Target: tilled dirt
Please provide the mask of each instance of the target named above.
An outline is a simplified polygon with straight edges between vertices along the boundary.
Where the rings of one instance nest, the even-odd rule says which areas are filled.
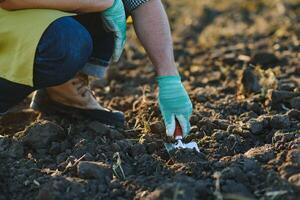
[[[200,153],[192,150],[178,150],[170,155],[165,151],[163,143],[165,139],[164,128],[156,101],[155,72],[142,48],[137,42],[132,29],[128,33],[128,43],[124,56],[118,66],[111,67],[105,80],[92,82],[100,102],[105,106],[125,111],[128,124],[123,131],[74,115],[45,114],[27,110],[29,99],[19,106],[21,110],[0,118],[0,199],[127,199],[219,199],[285,199],[300,199],[300,39],[300,5],[298,0],[228,1],[196,1],[192,0],[178,1],[169,0],[165,2],[170,19],[175,43],[175,55],[183,81],[193,102],[194,110],[191,120],[192,125],[191,134],[187,139],[196,141],[200,148]]]

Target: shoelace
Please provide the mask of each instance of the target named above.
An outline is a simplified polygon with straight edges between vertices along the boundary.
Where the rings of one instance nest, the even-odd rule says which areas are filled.
[[[78,85],[78,87],[76,88],[79,94],[83,97],[85,97],[87,93],[91,94],[94,98],[96,98],[94,93],[91,89],[88,84],[89,84],[89,81],[87,76],[82,74],[79,74],[75,79],[73,82],[73,85],[76,86]]]

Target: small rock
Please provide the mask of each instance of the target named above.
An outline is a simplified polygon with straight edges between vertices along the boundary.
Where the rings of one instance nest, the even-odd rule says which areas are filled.
[[[86,192],[84,188],[82,187],[82,183],[78,183],[83,181],[77,178],[65,177],[52,177],[52,178],[48,180],[45,184],[41,185],[38,193],[35,199],[40,200],[47,200],[68,199],[81,199],[78,197],[83,197]]]
[[[290,121],[288,115],[275,114],[277,115],[272,116],[270,120],[270,126],[275,129],[277,129],[288,128],[290,125]]]
[[[296,97],[300,95],[299,93],[287,91],[277,90],[269,90],[267,96],[272,102],[273,103],[277,103],[285,101],[288,99],[290,99],[294,97]]]
[[[300,120],[300,111],[295,109],[293,109],[289,110],[286,114],[290,117],[288,118],[294,118],[298,120],[299,122]]]
[[[218,130],[212,134],[212,138],[216,139],[218,141],[222,140],[228,136],[230,134],[227,132],[222,130]]]
[[[260,91],[261,87],[259,83],[259,79],[257,75],[256,75],[254,71],[255,69],[252,67],[250,66],[243,70],[241,81],[243,88],[242,87],[243,92],[248,94],[253,92],[255,93]]]
[[[236,63],[237,61],[237,55],[234,53],[229,53],[225,54],[222,61],[224,61],[222,62],[228,65],[232,65]]]
[[[113,152],[117,152],[121,151],[121,147],[116,143],[114,143],[111,145],[112,149]]]
[[[284,103],[287,105],[288,105],[293,108],[293,107],[296,108],[299,106],[299,100],[300,94],[299,92],[295,92],[278,90],[269,90],[267,94],[267,97],[269,101],[272,108],[275,109],[280,108],[282,103]]]
[[[225,167],[221,172],[221,175],[223,179],[234,179],[238,181],[239,182],[243,182],[247,181],[247,178],[245,174],[241,169],[241,168],[235,166]]]
[[[154,122],[150,124],[150,128],[152,133],[161,134],[165,132],[165,127],[163,123],[159,121],[155,121],[157,122]]]
[[[255,54],[254,55],[251,60],[251,64],[252,63],[255,65],[260,65],[264,68],[262,69],[266,69],[270,67],[273,67],[279,64],[280,60],[272,53],[266,52],[259,52]]]
[[[108,126],[97,121],[93,121],[87,125],[88,128],[92,130],[98,134],[105,135],[109,133],[110,129]]]
[[[224,130],[228,130],[226,129],[230,126],[230,122],[228,120],[220,119],[216,119],[218,120],[214,120],[213,123],[216,124],[219,129]]]
[[[39,113],[34,111],[30,109],[22,109],[15,107],[17,108],[10,109],[8,113],[3,116],[0,117],[0,134],[3,133],[5,133],[5,135],[10,135],[20,131],[23,131],[25,126],[28,124],[30,124],[35,121],[36,121],[39,115]],[[13,129],[11,128],[12,126],[13,128]]]
[[[290,141],[295,138],[295,134],[293,133],[287,132],[277,131],[274,134],[273,138],[272,136],[272,143],[274,144],[278,142],[282,142],[285,143]]]
[[[259,134],[263,131],[264,125],[264,124],[263,120],[255,119],[250,119],[246,124],[247,128],[252,132],[250,133],[257,135],[255,134]]]
[[[118,131],[114,129],[112,129],[109,131],[109,135],[110,139],[115,140],[119,140],[124,138],[124,135]]]
[[[279,90],[294,91],[295,88],[297,88],[297,84],[296,84],[293,82],[280,82],[280,84],[278,88]]]
[[[132,141],[131,141],[127,139],[122,139],[124,140],[120,140],[116,141],[116,143],[122,150],[123,151],[127,151],[130,147],[132,145]]]
[[[154,153],[157,148],[157,143],[155,142],[150,142],[152,143],[148,143],[146,148],[147,148],[148,153],[150,154]]]
[[[294,164],[295,165],[300,167],[300,149],[292,149],[294,150],[290,150],[287,155],[287,161],[288,161]]]
[[[299,109],[300,111],[300,96],[296,97],[295,97],[289,100],[289,102],[292,108]]]
[[[252,148],[243,154],[248,158],[255,158],[257,161],[262,162],[268,162],[270,160],[275,158],[275,153],[273,148],[272,145],[268,144],[265,145],[260,147]]]
[[[78,164],[77,169],[77,173],[80,178],[87,179],[97,179],[105,181],[107,177],[110,179],[112,179],[112,171],[110,166],[104,163],[100,162],[82,161],[81,160]]]
[[[299,187],[300,187],[300,173],[296,173],[298,174],[295,174],[289,177],[288,181],[293,184]]]
[[[199,117],[196,115],[192,115],[190,119],[191,125],[196,125],[199,120]]]
[[[247,112],[246,112],[240,115],[240,119],[244,122],[248,121],[252,118],[257,118],[258,116],[255,112],[251,111]]]
[[[185,141],[189,141],[196,140],[203,138],[205,135],[203,131],[197,131],[193,133],[191,133],[185,137]]]
[[[201,103],[203,103],[207,101],[208,100],[206,96],[202,94],[201,94],[197,96],[197,101]]]
[[[293,164],[293,163],[288,162],[286,163],[285,163],[279,167],[278,166],[278,170],[280,173],[281,177],[287,179],[293,175],[299,173],[300,173],[300,170],[299,166]]]
[[[24,132],[25,137],[22,140],[24,144],[36,150],[39,149],[46,149],[50,147],[51,142],[57,141],[63,138],[64,136],[64,132],[63,128],[52,122],[48,121],[42,121],[34,124],[27,128]]]
[[[256,102],[247,102],[247,109],[254,112],[254,113],[259,114],[261,113],[263,109],[262,108],[260,104]]]
[[[254,172],[252,171],[257,171],[259,170],[259,166],[258,165],[257,160],[256,160],[252,158],[248,158],[244,159],[242,163],[242,167],[243,171],[245,171],[249,173]]]

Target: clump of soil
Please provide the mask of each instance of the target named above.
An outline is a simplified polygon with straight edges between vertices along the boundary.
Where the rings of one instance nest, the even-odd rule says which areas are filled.
[[[191,120],[192,127],[191,134],[187,139],[197,141],[201,153],[190,150],[178,150],[169,155],[164,148],[165,130],[156,100],[155,72],[149,61],[134,37],[132,28],[130,28],[127,47],[123,57],[118,66],[112,66],[105,80],[94,82],[93,86],[97,96],[103,105],[126,112],[127,125],[124,130],[114,129],[103,124],[76,116],[47,115],[27,110],[29,99],[20,106],[21,110],[0,118],[0,199],[154,199],[300,199],[300,91],[299,22],[299,2],[295,0],[279,1],[264,0],[260,1],[196,1],[192,0],[180,1],[165,1],[173,32],[176,58],[183,82],[186,87],[194,105],[194,110]]]

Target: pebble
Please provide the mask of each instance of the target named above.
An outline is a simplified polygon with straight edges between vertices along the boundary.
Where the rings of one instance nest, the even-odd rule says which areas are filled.
[[[52,122],[48,121],[41,121],[43,122],[38,122],[32,125],[25,130],[24,133],[25,136],[22,141],[23,141],[24,145],[29,146],[35,150],[40,149],[46,149],[50,147],[51,143],[52,142],[57,141],[62,138],[64,137],[64,132],[63,128]]]
[[[289,119],[288,115],[276,114],[277,115],[273,115],[270,119],[270,125],[272,128],[277,129],[288,128],[290,125],[291,124]]]
[[[280,131],[277,131],[275,132],[273,137],[272,138],[272,143],[274,144],[278,142],[284,142],[282,143],[288,142],[295,138],[295,134],[287,132],[283,132],[279,130]]]
[[[106,177],[112,179],[112,171],[110,166],[109,165],[102,162],[83,161],[80,161],[78,164],[77,169],[77,173],[80,178],[87,179],[97,179],[105,181]]]
[[[155,121],[157,122],[152,122],[150,125],[150,129],[152,133],[161,134],[165,132],[165,127],[163,123],[159,121]]]
[[[257,135],[255,134],[260,134],[263,130],[264,126],[264,122],[262,120],[254,119],[250,119],[246,124],[247,128],[252,132],[250,133]]]
[[[289,110],[286,114],[290,117],[288,118],[293,118],[298,120],[299,122],[300,120],[300,111],[295,109],[293,109]]]
[[[298,174],[295,174],[289,177],[288,181],[298,187],[300,187],[300,173],[296,173]]]
[[[262,162],[267,162],[275,158],[275,153],[273,148],[272,145],[268,144],[266,144],[266,145],[254,148],[252,148],[243,154],[248,158],[255,158],[257,161]]]
[[[300,96],[296,97],[295,97],[289,100],[289,102],[292,108],[299,109],[300,111]]]
[[[110,129],[108,126],[97,121],[93,121],[91,122],[86,126],[90,129],[98,134],[105,135],[109,133]]]
[[[255,74],[254,69],[253,67],[249,66],[243,70],[242,75],[241,82],[243,87],[243,91],[248,94],[249,93],[255,92],[259,92],[261,88],[260,84],[259,83],[259,79],[257,75]]]
[[[275,67],[280,61],[275,55],[275,54],[268,52],[258,52],[254,54],[251,59],[251,63],[253,63],[255,65],[261,65],[263,69],[266,69],[270,67]]]

